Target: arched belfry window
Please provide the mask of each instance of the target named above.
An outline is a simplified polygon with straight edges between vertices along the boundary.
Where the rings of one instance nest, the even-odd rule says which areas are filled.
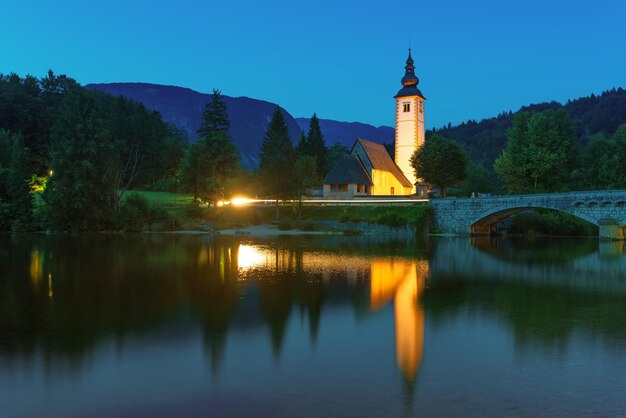
[[[410,112],[410,102],[404,102],[403,105],[403,112],[405,113]]]

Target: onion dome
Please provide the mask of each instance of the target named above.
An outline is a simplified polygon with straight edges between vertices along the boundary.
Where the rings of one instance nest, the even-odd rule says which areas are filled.
[[[418,85],[419,81],[414,72],[415,67],[414,62],[411,55],[411,50],[409,47],[409,55],[407,59],[405,68],[406,72],[404,76],[401,81],[403,86],[407,86]]]
[[[415,74],[414,70],[415,70],[414,62],[411,55],[411,50],[409,47],[409,54],[407,60],[406,59],[405,74],[401,81],[403,87],[398,93],[395,97],[399,97],[418,96],[425,99],[422,93],[417,87],[419,83],[419,78]]]

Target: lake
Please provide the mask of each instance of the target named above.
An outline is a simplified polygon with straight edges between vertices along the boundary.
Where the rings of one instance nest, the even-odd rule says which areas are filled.
[[[167,234],[54,236],[0,236],[0,417],[106,417],[110,416],[189,417],[285,417],[478,416],[483,417],[626,416],[626,252],[623,242],[600,242],[596,239],[519,241],[500,239],[441,238],[418,241],[369,236],[351,237],[337,236],[250,238]]]

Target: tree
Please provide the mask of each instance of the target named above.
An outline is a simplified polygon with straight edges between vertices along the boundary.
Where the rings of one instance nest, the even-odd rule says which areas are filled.
[[[217,201],[224,198],[226,186],[236,173],[239,161],[238,152],[228,133],[229,123],[226,106],[218,90],[214,90],[211,102],[207,103],[201,126],[198,131],[199,139],[188,151],[181,169],[181,184],[183,189],[193,194],[195,199],[210,200]]]
[[[294,191],[301,204],[301,197],[307,194],[309,190],[319,185],[316,170],[316,162],[313,156],[302,155],[297,155],[295,160],[293,173]]]
[[[29,184],[32,174],[29,164],[28,150],[25,146],[22,134],[12,134],[5,130],[0,130],[0,217],[0,231],[22,231],[32,229],[32,198]]]
[[[315,161],[317,176],[319,179],[323,179],[329,171],[328,160],[328,149],[325,143],[324,137],[321,131],[319,120],[314,112],[310,121],[309,130],[306,138],[302,137],[298,146],[298,150],[301,154],[313,157]]]
[[[457,142],[449,140],[439,135],[434,135],[416,150],[410,160],[411,165],[415,171],[417,178],[421,178],[430,183],[438,187],[442,198],[446,197],[445,188],[455,185],[464,179],[466,174],[467,156],[461,147]]]
[[[564,110],[547,110],[540,113],[519,112],[515,117],[512,126],[507,132],[508,143],[506,147],[496,161],[494,166],[498,175],[510,193],[523,193],[545,191],[554,191],[564,189],[571,181],[571,176],[575,161],[575,147],[572,137],[572,126]]]
[[[211,163],[208,148],[206,142],[202,141],[198,141],[191,146],[187,151],[181,165],[180,176],[180,186],[183,191],[192,194],[195,201],[210,201],[214,196],[214,192],[218,189],[219,185],[215,182],[215,178],[209,174],[211,169]]]
[[[206,103],[201,125],[197,132],[201,138],[209,138],[217,132],[228,133],[230,127],[230,123],[227,110],[227,106],[220,91],[214,88],[213,91],[211,101]]]
[[[21,135],[13,135],[12,141],[11,158],[7,179],[6,189],[9,202],[10,214],[12,222],[11,229],[15,231],[22,231],[32,229],[32,213],[33,205],[29,182],[32,176],[32,172],[29,165],[29,154]]]
[[[348,148],[337,142],[329,148],[327,155],[327,167],[332,168],[335,164],[338,159],[343,155],[348,154],[349,152]]]
[[[470,196],[474,193],[493,193],[497,190],[492,181],[489,177],[489,173],[482,164],[469,161],[466,168],[466,174],[465,178],[460,184],[463,195]]]
[[[295,155],[293,146],[281,109],[277,105],[267,129],[262,146],[260,158],[259,176],[261,181],[263,190],[269,195],[274,197],[278,200],[293,197],[294,193],[294,183],[292,177],[295,161]]]
[[[579,167],[576,173],[580,187],[590,189],[614,189],[626,187],[626,124],[619,127],[611,137],[607,137],[601,133],[592,136],[589,141],[582,150]]]
[[[119,160],[116,148],[108,131],[94,95],[82,90],[68,94],[64,100],[51,134],[51,166],[53,173],[43,195],[47,208],[49,226],[58,230],[66,230],[99,229],[104,227],[110,222],[116,199],[115,176],[119,166]]]

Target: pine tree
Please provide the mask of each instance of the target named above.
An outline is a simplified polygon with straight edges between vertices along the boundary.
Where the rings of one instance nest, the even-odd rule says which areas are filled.
[[[294,191],[294,183],[292,178],[295,162],[295,155],[293,145],[286,125],[280,107],[276,107],[269,124],[262,145],[259,173],[262,183],[262,187],[269,195],[278,199],[282,199],[293,197]]]
[[[201,127],[198,131],[199,139],[188,151],[181,169],[181,185],[184,190],[192,193],[195,199],[217,201],[224,198],[229,181],[234,177],[239,163],[238,151],[228,133],[228,129],[230,125],[226,105],[218,90],[214,90],[211,102],[207,103]]]
[[[228,134],[230,123],[228,115],[227,106],[219,90],[213,89],[211,101],[206,103],[201,126],[198,130],[199,136],[204,139],[212,137],[215,133],[220,132]]]
[[[324,178],[328,172],[329,168],[328,163],[328,149],[325,143],[324,137],[321,131],[319,120],[314,112],[310,121],[309,130],[305,141],[302,147],[301,152],[305,155],[311,156],[315,159],[317,176],[320,180]]]

